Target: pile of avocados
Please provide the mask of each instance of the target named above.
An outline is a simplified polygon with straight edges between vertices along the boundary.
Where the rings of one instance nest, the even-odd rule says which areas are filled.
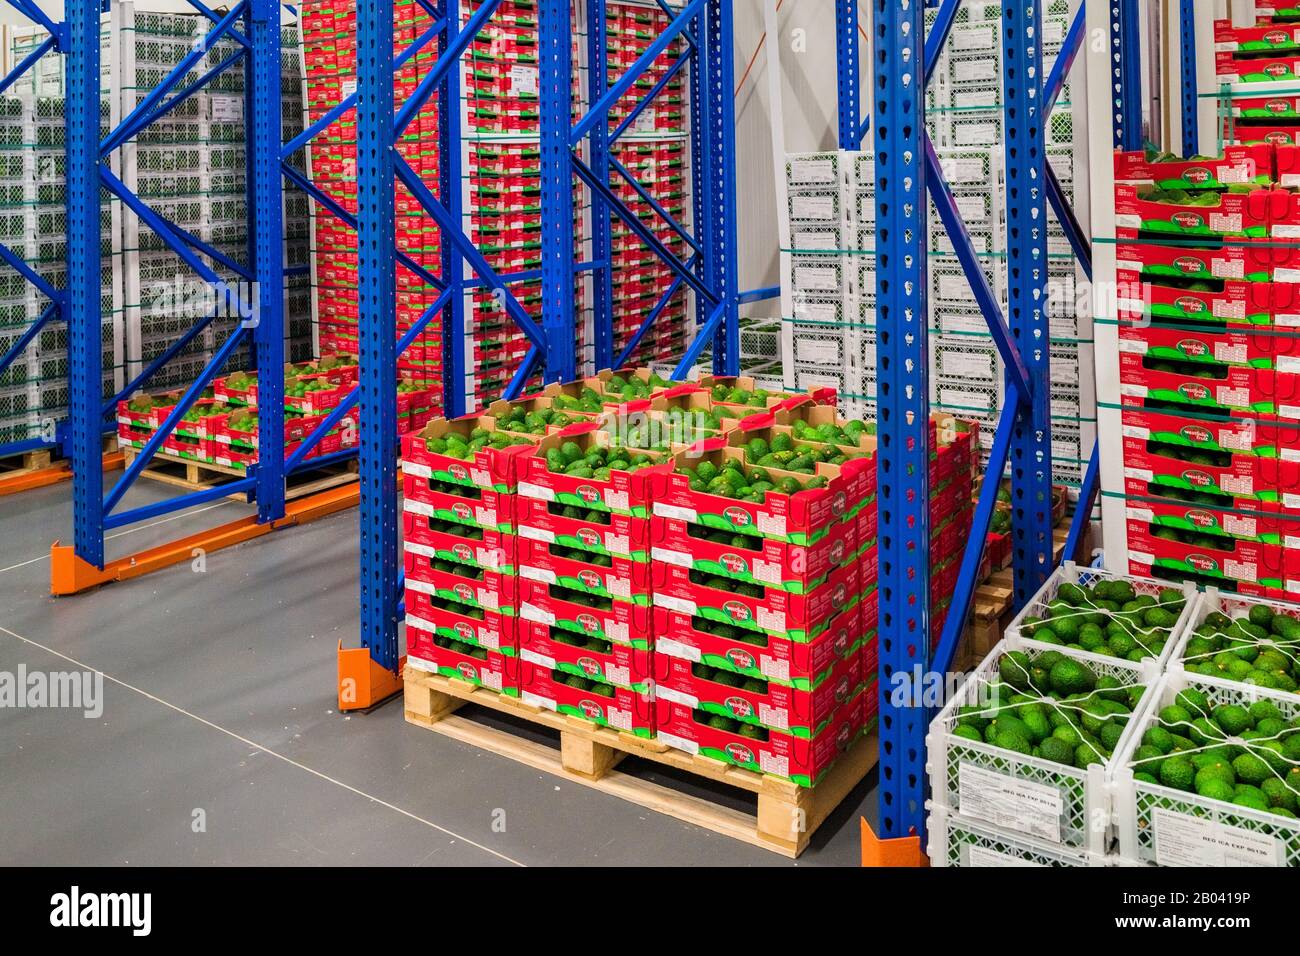
[[[1026,615],[1021,624],[1021,635],[1032,640],[1135,662],[1161,655],[1185,606],[1185,596],[1181,590],[1164,588],[1157,595],[1137,594],[1131,583],[1123,580],[1101,579],[1090,585],[1063,583],[1054,598],[1045,605],[1039,614]]]
[[[1189,638],[1183,656],[1184,668],[1190,672],[1219,677],[1245,684],[1293,693],[1300,689],[1300,621],[1288,615],[1276,613],[1266,605],[1253,605],[1248,612],[1234,619],[1220,612],[1211,612]]]

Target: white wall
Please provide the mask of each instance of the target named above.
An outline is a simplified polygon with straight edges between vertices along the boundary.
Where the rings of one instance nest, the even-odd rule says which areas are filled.
[[[739,227],[740,290],[779,284],[779,272],[775,186],[770,142],[772,115],[766,75],[770,60],[768,44],[779,43],[784,107],[781,119],[788,152],[837,149],[838,111],[834,0],[784,0],[779,12],[780,38],[768,37],[736,99]],[[763,34],[763,0],[735,0],[736,79],[738,83]],[[773,300],[751,306],[749,314],[779,316],[779,301]],[[861,24],[868,32],[869,2],[859,0]],[[869,42],[860,35],[864,65],[869,61]]]

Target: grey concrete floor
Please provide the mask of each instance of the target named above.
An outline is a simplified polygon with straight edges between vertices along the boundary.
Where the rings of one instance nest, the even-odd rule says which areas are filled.
[[[338,714],[333,695],[336,642],[355,646],[358,628],[356,510],[207,556],[202,573],[184,565],[68,599],[48,595],[50,542],[71,539],[70,487],[65,485],[0,499],[0,672],[90,670],[104,673],[104,710],[96,720],[70,710],[0,708],[0,864],[283,865],[782,865],[791,861],[404,723],[400,702],[357,717]],[[821,828],[797,865],[857,865],[859,815],[876,820],[874,772]],[[107,545],[110,559],[249,513],[242,503],[221,502],[115,536]],[[646,769],[634,771],[743,809],[751,798],[728,788],[705,790],[697,780],[672,779]],[[143,480],[122,505],[127,508],[177,492]]]

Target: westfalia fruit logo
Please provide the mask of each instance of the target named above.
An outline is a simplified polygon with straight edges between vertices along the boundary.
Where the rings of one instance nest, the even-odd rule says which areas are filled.
[[[723,511],[723,516],[727,519],[735,526],[748,526],[751,522],[751,515],[744,509],[737,507],[729,507]]]
[[[585,718],[591,720],[598,720],[603,718],[604,714],[603,709],[600,704],[593,701],[584,699],[578,703],[577,707],[582,713]]]
[[[1291,112],[1292,108],[1291,102],[1287,100],[1275,100],[1268,100],[1264,105],[1265,110],[1276,115],[1285,114]]]
[[[839,539],[832,544],[830,555],[830,560],[832,564],[836,565],[840,564],[843,559],[845,551],[845,545],[843,540]]]
[[[838,657],[842,657],[847,649],[849,642],[849,638],[847,629],[841,629],[835,636],[833,646],[833,652]]]
[[[1289,35],[1285,31],[1275,30],[1266,34],[1261,38],[1271,46],[1279,46],[1288,45],[1290,41]]]
[[[836,738],[836,744],[837,750],[845,750],[851,740],[852,732],[849,724],[843,724],[837,733]]]
[[[465,584],[461,583],[454,586],[453,591],[463,602],[470,603],[474,601],[474,592],[472,588]]]
[[[723,703],[736,718],[744,718],[753,715],[753,708],[749,701],[740,697],[733,696],[726,699]]]
[[[1191,554],[1186,557],[1186,562],[1193,570],[1204,573],[1209,572],[1217,572],[1219,563],[1209,556],[1198,554]]]
[[[838,705],[842,704],[848,700],[850,690],[848,678],[844,677],[836,686],[834,692],[834,697]]]
[[[734,648],[727,651],[725,657],[732,666],[740,670],[752,669],[755,665],[755,660],[751,654],[741,649]]]
[[[733,742],[726,745],[724,751],[733,762],[742,765],[753,764],[755,760],[753,753],[745,746],[737,742]]]
[[[723,609],[733,621],[748,621],[751,617],[751,613],[749,607],[744,604],[739,602],[731,601],[724,604]]]
[[[1290,71],[1288,67],[1285,63],[1277,62],[1279,63],[1271,63],[1265,66],[1262,72],[1270,76],[1277,77],[1289,75]]]
[[[1202,313],[1208,310],[1208,307],[1204,301],[1198,298],[1191,296],[1181,296],[1175,300],[1174,304],[1181,311],[1186,314],[1191,315]]]
[[[448,466],[448,472],[451,477],[458,481],[464,482],[469,480],[469,473],[467,468],[461,464],[453,463]]]
[[[475,667],[467,662],[459,662],[456,667],[457,672],[464,678],[471,681],[477,681],[478,675]]]
[[[1170,221],[1175,224],[1185,229],[1198,228],[1204,224],[1204,219],[1198,214],[1188,211],[1180,211],[1171,216]]]
[[[601,672],[601,666],[599,662],[592,658],[588,657],[582,657],[577,661],[577,665],[590,677],[600,676]]]
[[[600,577],[596,572],[584,569],[578,572],[578,581],[591,590],[600,588],[602,583]]]
[[[1175,259],[1172,265],[1184,274],[1189,275],[1197,274],[1208,271],[1204,262],[1198,258],[1189,256],[1184,256]]]
[[[464,562],[471,562],[473,558],[473,554],[472,550],[469,546],[462,544],[457,544],[452,547],[452,553],[460,560]]]
[[[588,546],[598,546],[600,543],[600,535],[591,529],[581,528],[575,533],[578,539]]]
[[[1196,425],[1188,425],[1181,429],[1180,434],[1185,438],[1192,442],[1202,444],[1211,443],[1214,439],[1213,434],[1207,429],[1202,426]]]
[[[718,559],[723,569],[733,574],[739,574],[748,572],[748,565],[745,559],[738,555],[729,553],[723,555]]]
[[[576,494],[586,503],[593,503],[600,500],[600,494],[598,490],[591,486],[583,485],[576,490]]]
[[[472,626],[466,624],[458,621],[453,628],[456,634],[462,639],[472,641],[474,638],[474,632]]]
[[[583,613],[578,616],[576,620],[585,632],[593,633],[600,631],[600,625],[597,618],[589,614]]]
[[[1188,470],[1183,473],[1183,477],[1191,486],[1202,488],[1210,487],[1215,484],[1212,476],[1205,472],[1197,470]]]
[[[1210,397],[1210,392],[1208,387],[1198,383],[1185,383],[1178,388],[1178,392],[1191,401],[1207,401]]]
[[[1177,349],[1185,355],[1192,358],[1204,357],[1208,354],[1210,350],[1208,345],[1202,341],[1189,338],[1178,341]]]
[[[841,514],[847,509],[847,500],[846,493],[842,491],[837,493],[832,502],[832,512],[835,514]]]
[[[1186,518],[1190,523],[1199,528],[1217,528],[1218,524],[1216,517],[1211,513],[1201,510],[1191,510],[1186,513]]]
[[[846,599],[847,593],[847,587],[843,584],[838,584],[832,595],[832,605],[837,607],[843,605]]]
[[[452,513],[463,520],[467,520],[472,518],[472,510],[469,505],[462,502],[456,502],[452,507]]]
[[[1293,142],[1292,138],[1289,134],[1279,131],[1275,131],[1267,134],[1264,140],[1266,144],[1273,145],[1288,145]]]
[[[1199,185],[1208,182],[1212,177],[1210,170],[1202,167],[1194,167],[1186,170],[1183,175],[1183,179],[1189,183],[1195,185]]]

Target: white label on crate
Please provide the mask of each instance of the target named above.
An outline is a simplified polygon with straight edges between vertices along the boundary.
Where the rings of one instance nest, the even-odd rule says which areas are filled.
[[[1118,272],[1126,272],[1139,273],[1143,270],[1143,265],[1140,261],[1130,260],[1117,260],[1116,267]]]
[[[553,584],[557,582],[557,577],[555,573],[547,569],[537,568],[526,565],[521,565],[518,570],[519,576],[526,579],[548,584]]]
[[[1300,357],[1292,356],[1278,356],[1276,359],[1276,371],[1294,374],[1300,371]],[[1244,346],[1242,351],[1245,351]]]
[[[996,28],[991,27],[968,27],[954,30],[951,34],[952,47],[954,51],[995,50],[998,43]]]
[[[959,184],[981,182],[986,179],[984,160],[965,157],[949,157],[941,160],[941,166],[950,185],[955,186]]]
[[[759,665],[760,672],[769,679],[786,682],[790,681],[790,661],[786,659],[776,659],[765,654],[760,656]]]
[[[786,632],[786,616],[784,612],[759,607],[756,611],[755,622],[761,630],[782,633]]]
[[[1223,571],[1225,576],[1235,580],[1248,581],[1257,581],[1259,577],[1257,564],[1253,562],[1238,561],[1225,559],[1223,563]]]
[[[404,499],[404,511],[425,516],[432,516],[434,512],[433,506],[425,502],[416,501],[411,499]]]
[[[1133,506],[1130,506],[1127,510],[1128,517],[1135,520],[1144,521],[1150,521],[1154,519],[1154,514],[1152,510]]]
[[[1300,282],[1300,269],[1279,267],[1275,269],[1273,278],[1275,283],[1293,283]],[[1236,269],[1237,274],[1230,277],[1240,278],[1242,273],[1244,273],[1244,265],[1238,265]]]
[[[623,665],[618,665],[607,662],[605,668],[605,677],[608,682],[620,686],[627,687],[631,685],[630,667]]]
[[[953,78],[961,82],[986,82],[996,80],[998,76],[997,60],[990,58],[980,58],[978,59],[953,62]]]
[[[652,560],[689,569],[693,566],[693,559],[692,554],[659,547],[652,547],[651,552]]]
[[[632,127],[633,132],[645,134],[654,133],[657,129],[657,120],[656,109],[652,104],[642,109],[634,121]]]
[[[341,99],[345,99],[357,92],[358,84],[356,77],[350,77],[340,81],[340,93]]]
[[[1250,389],[1222,386],[1215,389],[1216,400],[1219,404],[1236,407],[1249,407],[1251,399]]]
[[[406,622],[408,626],[433,633],[438,629],[436,625],[417,616],[408,613],[406,617]]]
[[[802,302],[796,302],[794,310],[796,318],[804,321],[815,322],[834,323],[838,321],[840,313],[838,304],[834,303]]]
[[[781,777],[789,777],[789,762],[787,757],[776,755],[764,750],[759,753],[760,770],[764,773],[774,774]]]
[[[630,637],[629,626],[624,622],[607,620],[604,627],[605,635],[611,641],[625,644],[630,643]]]
[[[772,584],[781,584],[783,580],[782,573],[783,569],[781,563],[761,560],[756,558],[752,560],[751,574],[754,580]]]
[[[791,198],[791,219],[826,221],[835,219],[837,215],[835,198],[828,196],[796,196]]]
[[[1142,228],[1143,221],[1140,215],[1118,214],[1115,217],[1115,224],[1117,228],[1138,230]]]
[[[211,117],[213,122],[238,122],[242,120],[243,114],[243,97],[229,95],[213,94],[211,98]]]
[[[1224,513],[1222,519],[1222,525],[1225,532],[1231,535],[1255,538],[1258,534],[1257,519],[1228,513]],[[1250,494],[1249,490],[1241,493]]]
[[[696,522],[698,515],[694,509],[678,506],[656,501],[653,506],[653,514],[659,517],[689,522]]]
[[[538,67],[521,64],[512,65],[509,71],[511,95],[516,97],[525,95],[534,96],[538,95],[539,87],[539,72]]]
[[[432,471],[429,465],[403,460],[401,463],[404,474],[426,478],[431,477]]]
[[[988,326],[982,315],[976,312],[958,311],[944,311],[939,314],[940,327],[947,332],[962,332],[987,333]]]
[[[1001,129],[1000,124],[988,123],[979,123],[977,124],[963,124],[956,127],[954,133],[959,145],[963,146],[982,145],[992,145],[996,143],[999,137]]]
[[[1067,360],[1051,363],[1051,369],[1053,384],[1062,385],[1078,385],[1080,379],[1078,366],[1071,360]]]
[[[605,504],[610,510],[627,512],[630,509],[629,493],[625,491],[617,491],[610,488],[603,489],[602,497]]]
[[[404,551],[410,553],[432,558],[437,557],[437,552],[434,548],[424,545],[407,541],[404,544]]]
[[[1278,405],[1278,416],[1284,418],[1294,420],[1300,419],[1300,406],[1282,405]]]
[[[1300,174],[1283,174],[1280,178],[1280,184],[1285,188],[1295,188],[1300,186]]]
[[[819,267],[801,266],[794,269],[794,284],[797,289],[804,289],[820,291],[840,291],[840,271],[832,267]]]
[[[545,667],[552,670],[556,667],[556,662],[555,658],[544,655],[528,648],[521,648],[519,652],[520,659],[523,661]]]
[[[992,410],[992,396],[985,393],[973,392],[952,388],[940,387],[939,392],[940,404],[956,408],[978,410],[986,409]]]
[[[498,523],[497,518],[497,511],[493,508],[475,507],[475,519],[478,524],[483,525],[494,526]]]
[[[408,652],[406,666],[427,672],[437,672],[437,665],[433,662],[422,659],[413,655]]]
[[[1300,314],[1289,314],[1277,313],[1275,316],[1275,321],[1277,325],[1289,327],[1300,327]]]
[[[406,586],[407,590],[413,591],[426,594],[434,594],[436,591],[436,587],[430,583],[408,577],[406,581]]]
[[[797,250],[834,250],[837,246],[837,233],[823,230],[815,231],[801,231],[793,233],[793,248]]]
[[[520,482],[518,486],[518,493],[524,496],[546,501],[554,501],[555,497],[555,493],[551,488],[527,482]]]
[[[1060,20],[1049,20],[1043,25],[1042,32],[1042,41],[1046,44],[1059,44],[1063,42],[1066,29],[1064,21]]]
[[[1154,565],[1155,560],[1154,555],[1150,553],[1131,550],[1129,553],[1131,561],[1136,564],[1150,566]]]
[[[519,536],[528,539],[548,543],[554,543],[555,539],[554,533],[548,530],[525,525],[521,525],[518,529]]]
[[[962,814],[991,823],[999,827],[1025,833],[1057,843],[1061,840],[1061,819],[1064,809],[1064,802],[1060,791],[1054,787],[1008,776],[963,762],[959,767],[959,807]]]
[[[974,300],[974,295],[964,274],[958,275],[941,275],[937,277],[937,289],[940,298],[962,300]]]
[[[543,708],[553,711],[557,711],[558,707],[557,702],[553,699],[546,698],[530,691],[525,690],[521,692],[521,701],[526,704],[536,707]]]
[[[795,160],[790,163],[790,180],[793,185],[816,185],[833,184],[835,180],[835,163],[830,160]]]
[[[800,339],[795,342],[796,361],[814,364],[829,364],[836,365],[840,363],[841,352],[840,343],[806,339]]]
[[[1130,468],[1126,467],[1124,470],[1125,477],[1141,481],[1149,481],[1153,480],[1154,475],[1153,471],[1145,469]]]
[[[659,730],[656,735],[658,741],[674,749],[693,754],[697,754],[699,750],[699,743]]]
[[[1053,456],[1064,461],[1078,461],[1080,458],[1080,451],[1078,443],[1065,440],[1059,440],[1053,439],[1051,443]]]
[[[607,578],[605,584],[606,588],[613,596],[627,598],[631,597],[631,584],[630,579],[614,576]]]
[[[529,602],[522,602],[520,608],[520,616],[522,619],[550,625],[555,625],[555,620],[554,615],[535,605]]]
[[[1047,866],[1027,859],[1016,857],[980,846],[971,845],[966,848],[966,856],[965,865],[971,867],[996,867],[1000,868],[1021,867],[1034,867],[1041,868]]]
[[[789,730],[789,714],[787,709],[773,707],[768,704],[760,703],[758,709],[758,719],[765,726],[785,731]]]
[[[697,647],[669,638],[661,636],[656,636],[654,648],[656,653],[661,653],[667,656],[698,663],[702,658],[701,651]],[[656,693],[658,697],[663,695],[662,688],[657,688]]]
[[[486,629],[476,631],[476,637],[479,644],[485,648],[491,650],[496,651],[500,651],[500,635],[496,630]]]
[[[663,607],[669,610],[687,614],[694,615],[698,608],[694,601],[656,592],[654,596],[654,602],[656,606]]]
[[[786,521],[785,516],[759,512],[756,523],[759,531],[762,534],[777,536],[783,536],[786,532]]]
[[[1233,345],[1226,343],[1216,342],[1214,349],[1215,358],[1219,361],[1234,364],[1245,364],[1247,359],[1247,347],[1243,345]]]
[[[1000,91],[995,88],[970,91],[955,91],[952,96],[952,106],[962,109],[970,109],[979,108],[988,109],[997,107]]]
[[[656,684],[655,693],[657,699],[679,704],[693,708],[698,707],[699,699],[693,695],[667,687],[661,684]],[[658,651],[658,643],[655,650]]]
[[[605,546],[606,550],[614,553],[626,555],[630,553],[630,539],[628,535],[609,533],[604,536]]]
[[[488,610],[499,610],[500,606],[498,593],[494,589],[482,588],[477,588],[476,593],[478,604]]]
[[[1279,238],[1294,239],[1300,237],[1300,225],[1274,225],[1272,231],[1273,238]]]
[[[954,352],[945,352],[939,354],[939,374],[955,378],[992,380],[994,376],[993,357]]]
[[[470,480],[476,486],[486,488],[491,488],[493,484],[492,477],[488,470],[479,468],[470,468]]]
[[[984,219],[989,215],[985,196],[967,196],[955,197],[955,205],[969,226],[972,220]]]
[[[1050,402],[1050,406],[1052,415],[1065,418],[1072,417],[1077,417],[1079,414],[1079,404],[1077,398],[1063,398],[1053,397]]]
[[[1283,865],[1283,847],[1281,841],[1269,835],[1156,807],[1153,811],[1156,863],[1161,866],[1186,867],[1228,867],[1239,866],[1274,867]]]

